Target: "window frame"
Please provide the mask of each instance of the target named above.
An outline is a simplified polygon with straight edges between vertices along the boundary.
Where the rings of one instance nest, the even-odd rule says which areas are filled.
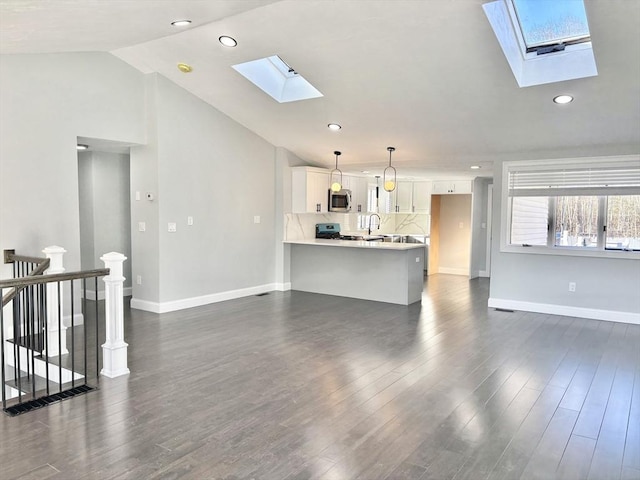
[[[588,35],[581,35],[534,43],[530,45],[527,42],[521,17],[516,4],[515,0],[509,0],[507,3],[514,27],[523,55],[533,58],[530,54],[537,56],[555,52],[551,47],[563,45],[562,51],[571,46],[592,42],[587,18],[587,23]],[[582,5],[586,13],[586,7],[583,0]]]
[[[511,236],[512,204],[509,192],[509,183],[510,173],[529,168],[555,170],[572,169],[618,165],[622,163],[634,166],[640,165],[640,155],[631,155],[616,157],[578,158],[572,159],[550,160],[508,161],[503,162],[501,200],[500,252],[509,253],[521,253],[551,255],[596,257],[605,258],[620,258],[640,260],[640,250],[629,250],[607,249],[605,229],[607,213],[607,194],[587,194],[598,197],[598,207],[597,248],[562,246],[555,246],[555,198],[568,195],[549,192],[549,202],[547,232],[547,245],[520,245],[510,243]],[[585,196],[583,192],[575,191],[576,196]],[[613,196],[621,194],[613,190],[609,195]],[[629,192],[629,194],[640,195],[640,187],[637,192]]]

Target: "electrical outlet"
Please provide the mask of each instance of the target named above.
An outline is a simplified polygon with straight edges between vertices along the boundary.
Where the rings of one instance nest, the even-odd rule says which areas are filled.
[[[416,257],[416,263],[419,263],[420,261],[420,257]]]
[[[175,223],[168,223],[168,232],[172,232],[172,233],[177,231],[177,224]]]
[[[146,223],[144,222],[138,222],[138,229],[141,233],[142,232],[146,231]]]
[[[193,224],[193,218],[192,216],[188,216],[187,219],[187,225],[192,226]]]
[[[136,279],[136,283],[139,285],[142,285],[142,277],[141,275],[137,275]]]
[[[569,292],[575,292],[576,290],[576,282],[569,282]]]
[[[261,219],[260,216],[256,215],[255,217],[254,215],[254,224],[259,224],[261,223]]]

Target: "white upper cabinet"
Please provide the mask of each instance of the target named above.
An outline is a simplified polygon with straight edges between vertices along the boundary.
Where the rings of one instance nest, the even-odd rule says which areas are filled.
[[[329,172],[321,169],[310,167],[292,167],[292,213],[323,213],[328,211]]]
[[[394,211],[397,213],[411,213],[413,209],[413,183],[409,181],[398,181],[396,185],[395,198],[395,207]]]
[[[343,175],[343,188],[351,190],[351,203],[352,201],[351,210],[352,213],[367,213],[367,206],[368,184],[367,178],[355,176]]]
[[[413,213],[423,213],[430,214],[432,183],[431,181],[417,181],[413,183]]]
[[[418,181],[414,182],[408,181],[398,181],[395,190],[390,193],[382,190],[381,211],[384,213],[418,213],[429,214],[431,201],[431,181]]]
[[[468,194],[472,193],[472,180],[460,180],[448,181],[433,181],[433,185],[432,194]]]

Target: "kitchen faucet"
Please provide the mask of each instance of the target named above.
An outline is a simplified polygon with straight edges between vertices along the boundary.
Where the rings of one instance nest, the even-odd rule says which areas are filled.
[[[372,218],[375,216],[378,218],[378,222],[377,229],[380,229],[381,221],[381,217],[376,213],[374,213],[369,216],[369,220],[368,235],[371,235]]]

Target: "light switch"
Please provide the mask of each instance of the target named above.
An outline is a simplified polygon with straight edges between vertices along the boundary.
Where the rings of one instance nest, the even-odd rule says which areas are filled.
[[[146,231],[146,223],[144,222],[138,222],[138,229],[141,233],[142,232]]]
[[[260,216],[256,215],[255,217],[254,215],[254,224],[260,224],[261,220]]]
[[[460,222],[459,225],[459,229],[463,229],[464,227],[464,226],[463,222]]]
[[[136,201],[140,201],[141,199],[141,193],[138,191],[136,191],[135,194],[135,199]]]
[[[193,224],[193,218],[192,216],[188,216],[187,219],[187,225],[192,226]]]
[[[168,223],[168,232],[172,232],[172,233],[177,231],[177,227],[176,223]]]

